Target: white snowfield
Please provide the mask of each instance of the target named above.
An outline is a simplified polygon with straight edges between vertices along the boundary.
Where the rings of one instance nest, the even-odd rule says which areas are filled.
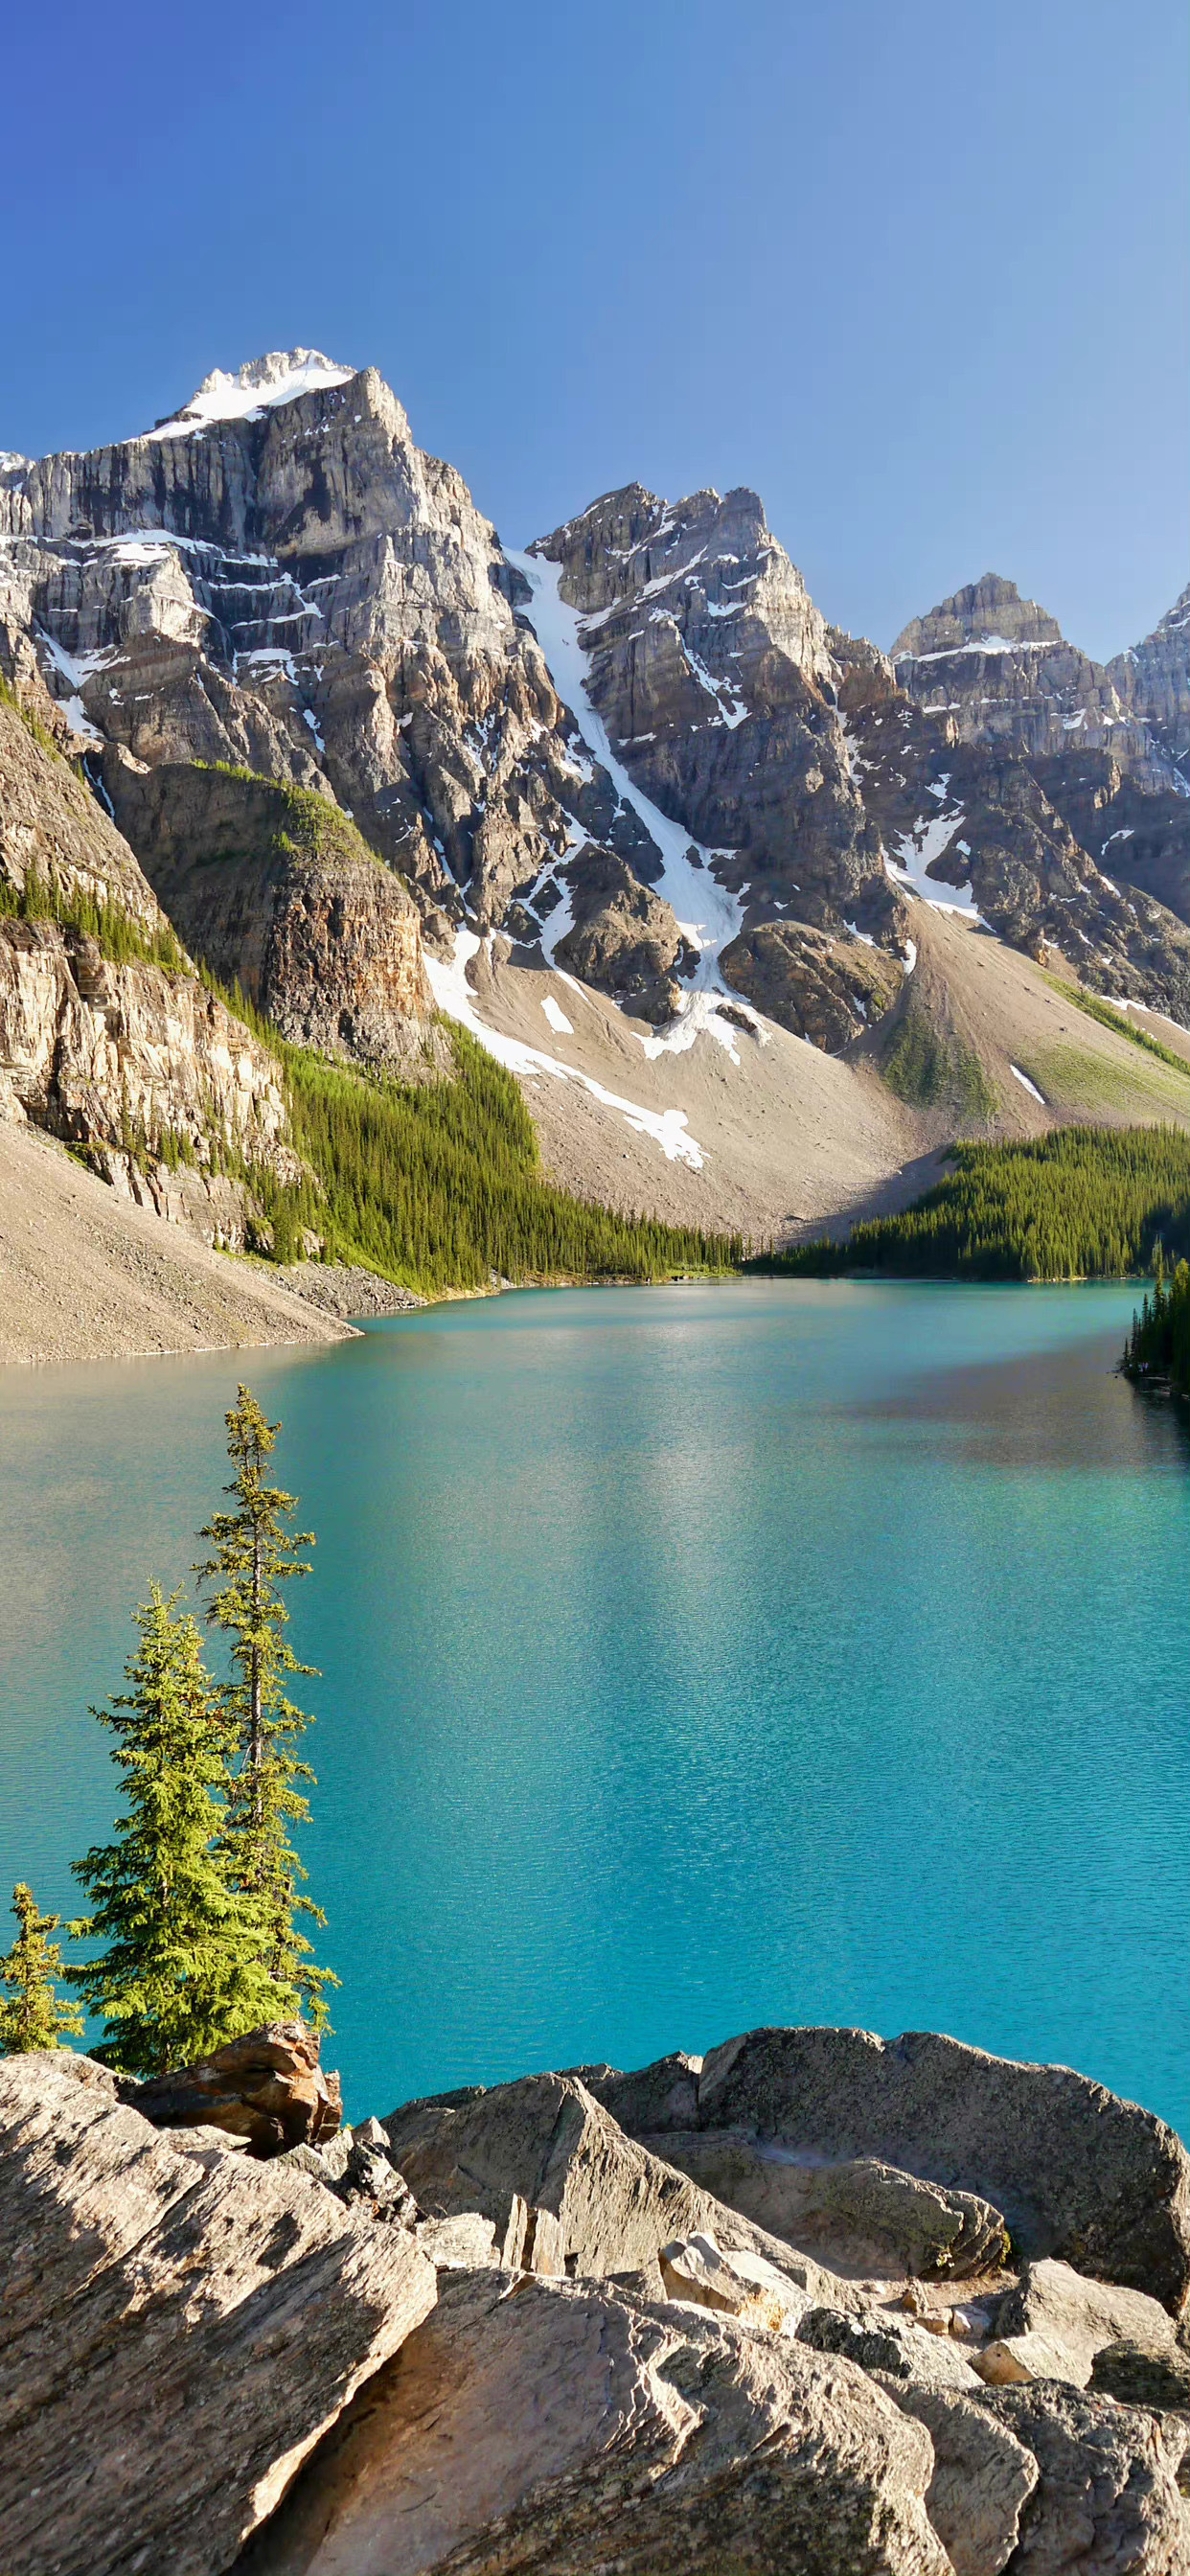
[[[461,929],[456,936],[454,957],[448,964],[426,956],[426,970],[438,1008],[461,1023],[494,1058],[516,1074],[540,1073],[579,1084],[605,1106],[621,1114],[632,1129],[655,1140],[668,1160],[680,1160],[696,1171],[703,1169],[703,1150],[689,1132],[686,1112],[679,1110],[651,1111],[606,1089],[592,1077],[546,1053],[491,1028],[479,1018],[474,991],[467,980],[466,968],[482,947],[480,937],[471,929]]]
[[[258,416],[265,410],[297,399],[308,392],[335,387],[349,381],[358,370],[337,365],[318,352],[300,349],[286,354],[275,353],[241,367],[234,375],[216,368],[179,412],[144,435],[149,441],[186,437],[219,422]]]
[[[1010,1063],[1010,1071],[1018,1082],[1034,1100],[1043,1106],[1047,1105],[1041,1092],[1029,1077],[1014,1063]]]
[[[729,855],[694,843],[688,831],[663,813],[634,783],[613,750],[605,727],[587,692],[587,658],[579,639],[580,613],[560,598],[560,567],[538,556],[506,548],[507,560],[524,575],[533,593],[529,616],[559,696],[572,711],[586,745],[610,776],[620,799],[637,813],[663,856],[664,867],[654,891],[670,905],[683,935],[699,953],[694,990],[727,994],[717,962],[721,951],[738,933],[742,914],[738,898],[719,883],[712,872],[712,860]],[[687,854],[693,847],[699,864],[692,864]]]
[[[901,836],[895,858],[885,856],[886,872],[899,888],[938,909],[961,917],[974,924],[982,920],[974,900],[970,879],[964,887],[951,887],[942,880],[929,878],[927,871],[934,859],[939,858],[963,823],[963,815],[938,813],[931,816],[919,816],[912,832]],[[948,780],[937,782],[930,792],[944,797]]]
[[[960,645],[936,650],[918,656],[904,650],[895,656],[894,667],[898,668],[904,663],[913,662],[921,666],[978,654],[1014,654],[1052,651],[1061,645],[1061,637],[1039,640],[1012,640],[995,634],[972,639]]]

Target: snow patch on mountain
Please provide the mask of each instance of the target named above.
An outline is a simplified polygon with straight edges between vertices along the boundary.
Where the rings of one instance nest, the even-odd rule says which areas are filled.
[[[150,441],[186,437],[219,422],[256,417],[266,410],[295,400],[310,392],[336,387],[349,381],[358,370],[337,365],[317,351],[298,349],[287,353],[273,352],[249,362],[233,374],[215,368],[180,411],[144,434]]]
[[[456,934],[453,958],[447,962],[426,955],[426,970],[437,1007],[463,1025],[495,1059],[519,1077],[536,1072],[578,1083],[603,1105],[620,1114],[632,1130],[655,1140],[669,1161],[680,1160],[696,1171],[703,1169],[703,1151],[688,1129],[687,1113],[678,1109],[652,1111],[608,1090],[593,1077],[547,1053],[491,1028],[479,1017],[474,991],[467,979],[467,966],[480,949],[482,940],[473,930],[461,929]]]
[[[670,906],[682,932],[699,957],[693,983],[696,991],[728,994],[718,966],[719,953],[738,935],[743,911],[739,900],[713,875],[713,861],[730,855],[694,843],[689,832],[662,812],[635,784],[613,750],[606,729],[587,694],[588,660],[579,639],[580,612],[560,599],[561,567],[536,554],[506,549],[507,560],[527,579],[533,595],[528,614],[559,696],[571,710],[589,750],[609,774],[620,798],[638,814],[663,857],[663,872],[653,889]],[[687,855],[694,849],[697,864]]]
[[[885,857],[886,872],[899,888],[938,908],[977,923],[982,919],[975,904],[970,879],[964,887],[952,887],[926,873],[933,861],[943,853],[964,819],[960,814],[920,816],[911,831],[899,837],[896,858]]]

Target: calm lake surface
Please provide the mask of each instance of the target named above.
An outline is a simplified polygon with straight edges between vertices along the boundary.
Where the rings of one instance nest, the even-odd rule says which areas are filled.
[[[319,1785],[305,1856],[329,1921],[322,1954],[343,1976],[331,2046],[355,2117],[424,2091],[603,2056],[626,2066],[769,2020],[940,2028],[995,2050],[1075,2064],[1190,2130],[1190,1443],[1169,1410],[1136,1398],[1111,1372],[1135,1298],[1131,1287],[1029,1290],[797,1283],[524,1294],[402,1317],[328,1353],[261,1353],[0,1374],[0,1892],[24,1875],[57,1911],[78,1905],[67,1864],[110,1824],[116,1775],[87,1705],[119,1688],[133,1602],[185,1575],[224,1474],[222,1414],[242,1373],[284,1428],[277,1469],[318,1534],[314,1573],[295,1600],[293,1642],[324,1676],[309,1685]]]

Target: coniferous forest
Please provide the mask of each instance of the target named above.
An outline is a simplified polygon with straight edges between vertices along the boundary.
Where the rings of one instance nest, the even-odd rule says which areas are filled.
[[[227,991],[206,979],[277,1057],[282,1069],[294,1143],[311,1177],[285,1185],[257,1167],[248,1176],[272,1230],[275,1258],[294,1259],[304,1230],[321,1235],[329,1257],[361,1263],[421,1293],[486,1287],[494,1275],[518,1283],[564,1278],[657,1280],[692,1271],[725,1272],[742,1264],[747,1248],[741,1236],[707,1233],[580,1200],[544,1177],[533,1122],[513,1076],[462,1028],[449,1024],[453,1077],[410,1082],[368,1075],[286,1042],[238,990]]]
[[[1158,1257],[1153,1293],[1146,1293],[1125,1346],[1122,1362],[1123,1373],[1136,1384],[1164,1385],[1181,1395],[1190,1395],[1190,1265],[1185,1258],[1179,1260],[1171,1278],[1167,1279],[1162,1258]]]
[[[902,1214],[858,1224],[842,1242],[817,1242],[758,1257],[749,1267],[778,1275],[829,1276],[865,1271],[898,1276],[1033,1281],[1125,1276],[1149,1270],[1159,1243],[1168,1254],[1190,1253],[1190,1134],[1165,1126],[1119,1130],[1073,1127],[1012,1144],[961,1143],[951,1150],[952,1171]]]

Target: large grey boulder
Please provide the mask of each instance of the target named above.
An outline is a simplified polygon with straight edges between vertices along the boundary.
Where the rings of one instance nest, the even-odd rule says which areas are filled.
[[[436,2296],[435,2268],[404,2231],[346,2209],[301,2171],[206,2146],[198,2155],[174,2144],[117,2097],[115,2078],[91,2061],[63,2052],[0,2061],[0,2559],[8,2576],[217,2575],[276,2501],[299,2464],[363,2383],[428,2313]]]
[[[950,2563],[927,2519],[923,2498],[934,2467],[931,2440],[855,2367],[772,2335],[751,2333],[724,2316],[649,2304],[608,2283],[549,2282],[489,2273],[444,2283],[437,2310],[317,2455],[244,2563],[242,2576],[426,2576],[449,2567],[453,2576],[584,2576],[613,2568],[622,2576],[777,2576],[949,2576]]]
[[[736,2132],[805,2160],[838,2164],[874,2157],[910,2174],[982,2197],[1005,2215],[1019,2250],[1032,2258],[1058,2254],[1082,2272],[1145,2291],[1177,2315],[1190,2285],[1190,2163],[1178,2136],[1159,2118],[1065,2067],[1011,2062],[934,2033],[907,2033],[888,2043],[868,2031],[810,2027],[761,2029],[729,2040],[705,2058],[698,2080],[698,2129]],[[611,2078],[599,2091],[614,2115],[622,2078]]]
[[[1088,2385],[1097,2353],[1123,2341],[1155,2353],[1175,2354],[1174,2327],[1164,2307],[1144,2293],[1083,2277],[1065,2263],[1051,2258],[1026,2266],[1018,2285],[1001,2297],[994,2316],[994,2340],[980,2360],[1003,2361],[1001,2380],[1054,2378],[1082,2388]],[[993,2366],[986,2374],[992,2379],[998,2374]]]
[[[926,2426],[934,2446],[935,2464],[926,2499],[930,2521],[947,2550],[955,2576],[1000,2576],[1017,2544],[1022,2508],[1038,2483],[1038,2462],[1015,2434],[963,2391],[888,2382],[890,2393],[904,2410]]]
[[[1019,2543],[1010,2565],[1016,2576],[1152,2576],[1187,2576],[1190,2569],[1190,2520],[1178,2481],[1184,2446],[1182,2435],[1168,2436],[1155,2416],[1087,2393],[1052,2385],[987,2391],[979,2400],[1036,2459],[1041,2475],[1022,2509]]]
[[[397,2110],[383,2124],[392,2157],[426,2217],[454,2217],[470,2210],[493,2222],[506,2264],[541,2273],[596,2278],[638,2272],[654,2275],[660,2250],[675,2240],[709,2233],[722,2248],[751,2250],[820,2302],[844,2307],[859,2304],[854,2287],[722,2205],[626,2135],[576,2077],[546,2074],[524,2078],[481,2093],[420,2100]]]

